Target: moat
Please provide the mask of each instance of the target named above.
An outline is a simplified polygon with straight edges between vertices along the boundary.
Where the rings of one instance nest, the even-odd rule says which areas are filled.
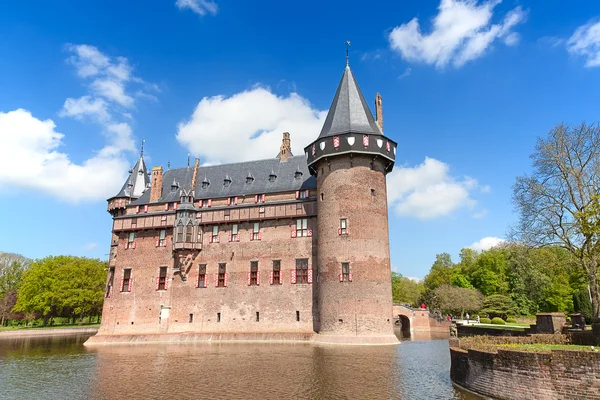
[[[6,339],[0,341],[0,399],[108,399],[196,399],[203,398],[226,399],[281,399],[285,398],[306,399],[476,399],[453,389],[449,376],[450,358],[448,340],[431,340],[403,341],[399,346],[319,346],[310,344],[226,343],[151,344],[102,346],[87,348],[82,345],[88,335],[64,337]]]

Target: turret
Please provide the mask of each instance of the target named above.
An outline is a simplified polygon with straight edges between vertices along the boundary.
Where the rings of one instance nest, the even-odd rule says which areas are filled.
[[[396,143],[383,135],[380,125],[375,121],[350,68],[346,66],[319,137],[305,149],[309,171],[317,178],[318,204],[317,238],[318,302],[318,340],[342,343],[398,343],[393,331],[391,277],[386,186],[386,174],[392,170],[395,161]]]
[[[130,169],[128,177],[121,189],[116,195],[108,199],[108,211],[113,217],[124,214],[127,205],[140,197],[150,184],[150,180],[143,157],[143,145],[140,156],[134,167]]]

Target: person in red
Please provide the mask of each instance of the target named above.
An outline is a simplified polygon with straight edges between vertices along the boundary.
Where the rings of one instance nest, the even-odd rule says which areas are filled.
[[[421,305],[421,309],[426,309],[426,306],[423,302]]]

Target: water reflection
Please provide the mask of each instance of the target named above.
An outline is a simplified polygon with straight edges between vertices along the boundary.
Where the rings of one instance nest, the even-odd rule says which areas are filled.
[[[178,344],[148,344],[105,346],[85,348],[81,345],[83,337],[29,339],[0,341],[0,398],[15,399],[134,399],[245,399],[249,398],[266,399],[298,398],[309,399],[471,399],[453,390],[449,379],[449,353],[447,340],[409,341],[397,346],[319,346],[307,344],[213,343]]]

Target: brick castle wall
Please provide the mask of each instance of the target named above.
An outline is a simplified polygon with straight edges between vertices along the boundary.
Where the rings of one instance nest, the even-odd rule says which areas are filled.
[[[497,354],[474,350],[463,350],[457,347],[451,347],[451,380],[462,387],[482,395],[505,400],[587,399],[600,398],[600,353],[565,350],[554,350],[550,353],[540,353],[500,350]]]
[[[313,241],[315,237],[303,237],[291,238],[291,231],[296,225],[296,219],[288,219],[261,221],[262,240],[250,240],[252,222],[239,223],[240,242],[228,242],[231,224],[220,224],[220,243],[209,243],[210,226],[205,228],[202,244],[202,251],[198,252],[190,267],[185,282],[177,271],[179,264],[173,257],[171,229],[167,229],[166,247],[156,247],[157,229],[136,232],[135,248],[125,249],[127,232],[120,233],[113,290],[110,297],[105,300],[100,334],[136,334],[190,332],[313,332],[313,305],[314,289],[313,284],[291,284],[291,271],[295,266],[296,258],[307,258],[311,269],[315,257]],[[280,285],[269,285],[269,279],[273,260],[281,260],[281,271],[284,282]],[[218,263],[227,263],[228,287],[215,287],[215,275],[218,271]],[[132,268],[132,292],[120,292],[120,282],[124,268]],[[248,276],[251,261],[258,261],[260,286],[248,286]],[[168,290],[156,290],[156,280],[161,266],[168,267]],[[207,287],[196,288],[199,263],[207,265]],[[162,308],[168,308],[168,318],[159,318]],[[314,218],[309,218],[309,229],[315,226]],[[301,321],[296,321],[298,311]],[[222,315],[217,323],[217,313]],[[259,322],[255,319],[259,311]]]

